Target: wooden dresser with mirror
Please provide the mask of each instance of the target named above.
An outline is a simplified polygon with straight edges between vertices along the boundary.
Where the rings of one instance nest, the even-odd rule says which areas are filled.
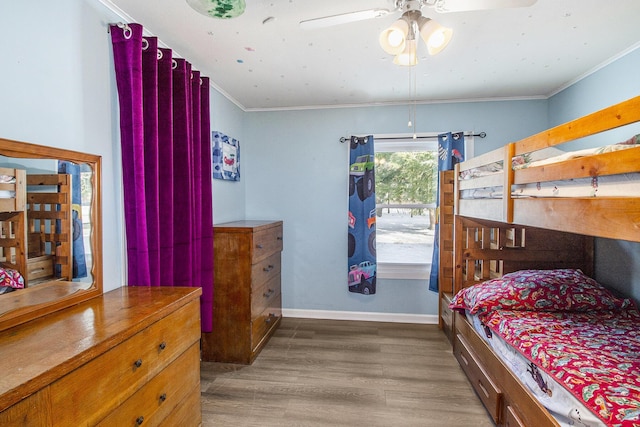
[[[124,287],[103,293],[101,207],[101,158],[95,155],[8,140],[0,139],[0,175],[4,176],[0,186],[0,266],[6,271],[21,273],[23,286],[17,281],[13,291],[0,295],[0,354],[5,362],[0,381],[0,426],[136,425],[167,425],[196,426],[201,424],[200,397],[200,288]],[[40,191],[48,194],[31,197],[24,187],[36,170],[38,177],[33,182],[42,181],[43,171],[56,175],[61,161],[84,170],[82,191],[86,199],[75,214],[76,224],[71,223],[73,212],[59,206],[70,201],[59,191],[62,181],[46,181],[55,191]],[[72,273],[69,260],[75,250],[76,261],[83,254],[87,267],[86,274]],[[57,218],[47,225],[43,214],[37,212],[43,203],[52,203],[45,211],[56,211]],[[61,247],[70,243],[73,234],[86,243],[80,251]],[[66,229],[60,224],[66,221],[71,225]]]

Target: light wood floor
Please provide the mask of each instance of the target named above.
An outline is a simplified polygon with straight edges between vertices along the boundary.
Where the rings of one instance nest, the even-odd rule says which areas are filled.
[[[405,324],[284,318],[279,329],[251,366],[203,362],[201,368],[203,426],[265,427],[272,426],[414,426],[426,427],[473,426],[494,426],[453,356],[449,343],[437,326]]]

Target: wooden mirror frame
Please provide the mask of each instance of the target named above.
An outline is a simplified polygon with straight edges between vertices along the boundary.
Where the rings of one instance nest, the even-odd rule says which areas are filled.
[[[84,163],[90,166],[92,170],[92,197],[90,207],[90,217],[91,225],[90,244],[93,257],[91,271],[93,280],[91,286],[85,289],[87,282],[52,281],[4,295],[7,301],[2,301],[3,307],[0,317],[0,330],[4,330],[87,300],[102,295],[103,291],[102,258],[101,187],[101,156],[52,147],[4,139],[0,139],[0,155],[14,158],[64,160],[79,164]]]

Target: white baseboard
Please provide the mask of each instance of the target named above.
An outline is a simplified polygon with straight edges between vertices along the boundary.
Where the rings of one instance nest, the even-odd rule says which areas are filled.
[[[379,322],[409,323],[420,324],[438,324],[438,315],[432,315],[389,313],[363,312],[332,311],[328,310],[316,310],[286,309],[282,308],[282,317],[340,320],[372,321]]]

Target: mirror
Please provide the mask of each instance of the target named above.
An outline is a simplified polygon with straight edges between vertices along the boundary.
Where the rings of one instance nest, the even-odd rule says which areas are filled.
[[[100,156],[16,141],[0,139],[0,267],[4,267],[5,277],[15,276],[16,280],[6,281],[10,286],[0,287],[5,293],[0,294],[0,330],[2,330],[78,303],[102,294],[101,161]],[[20,276],[25,284],[21,288]]]

